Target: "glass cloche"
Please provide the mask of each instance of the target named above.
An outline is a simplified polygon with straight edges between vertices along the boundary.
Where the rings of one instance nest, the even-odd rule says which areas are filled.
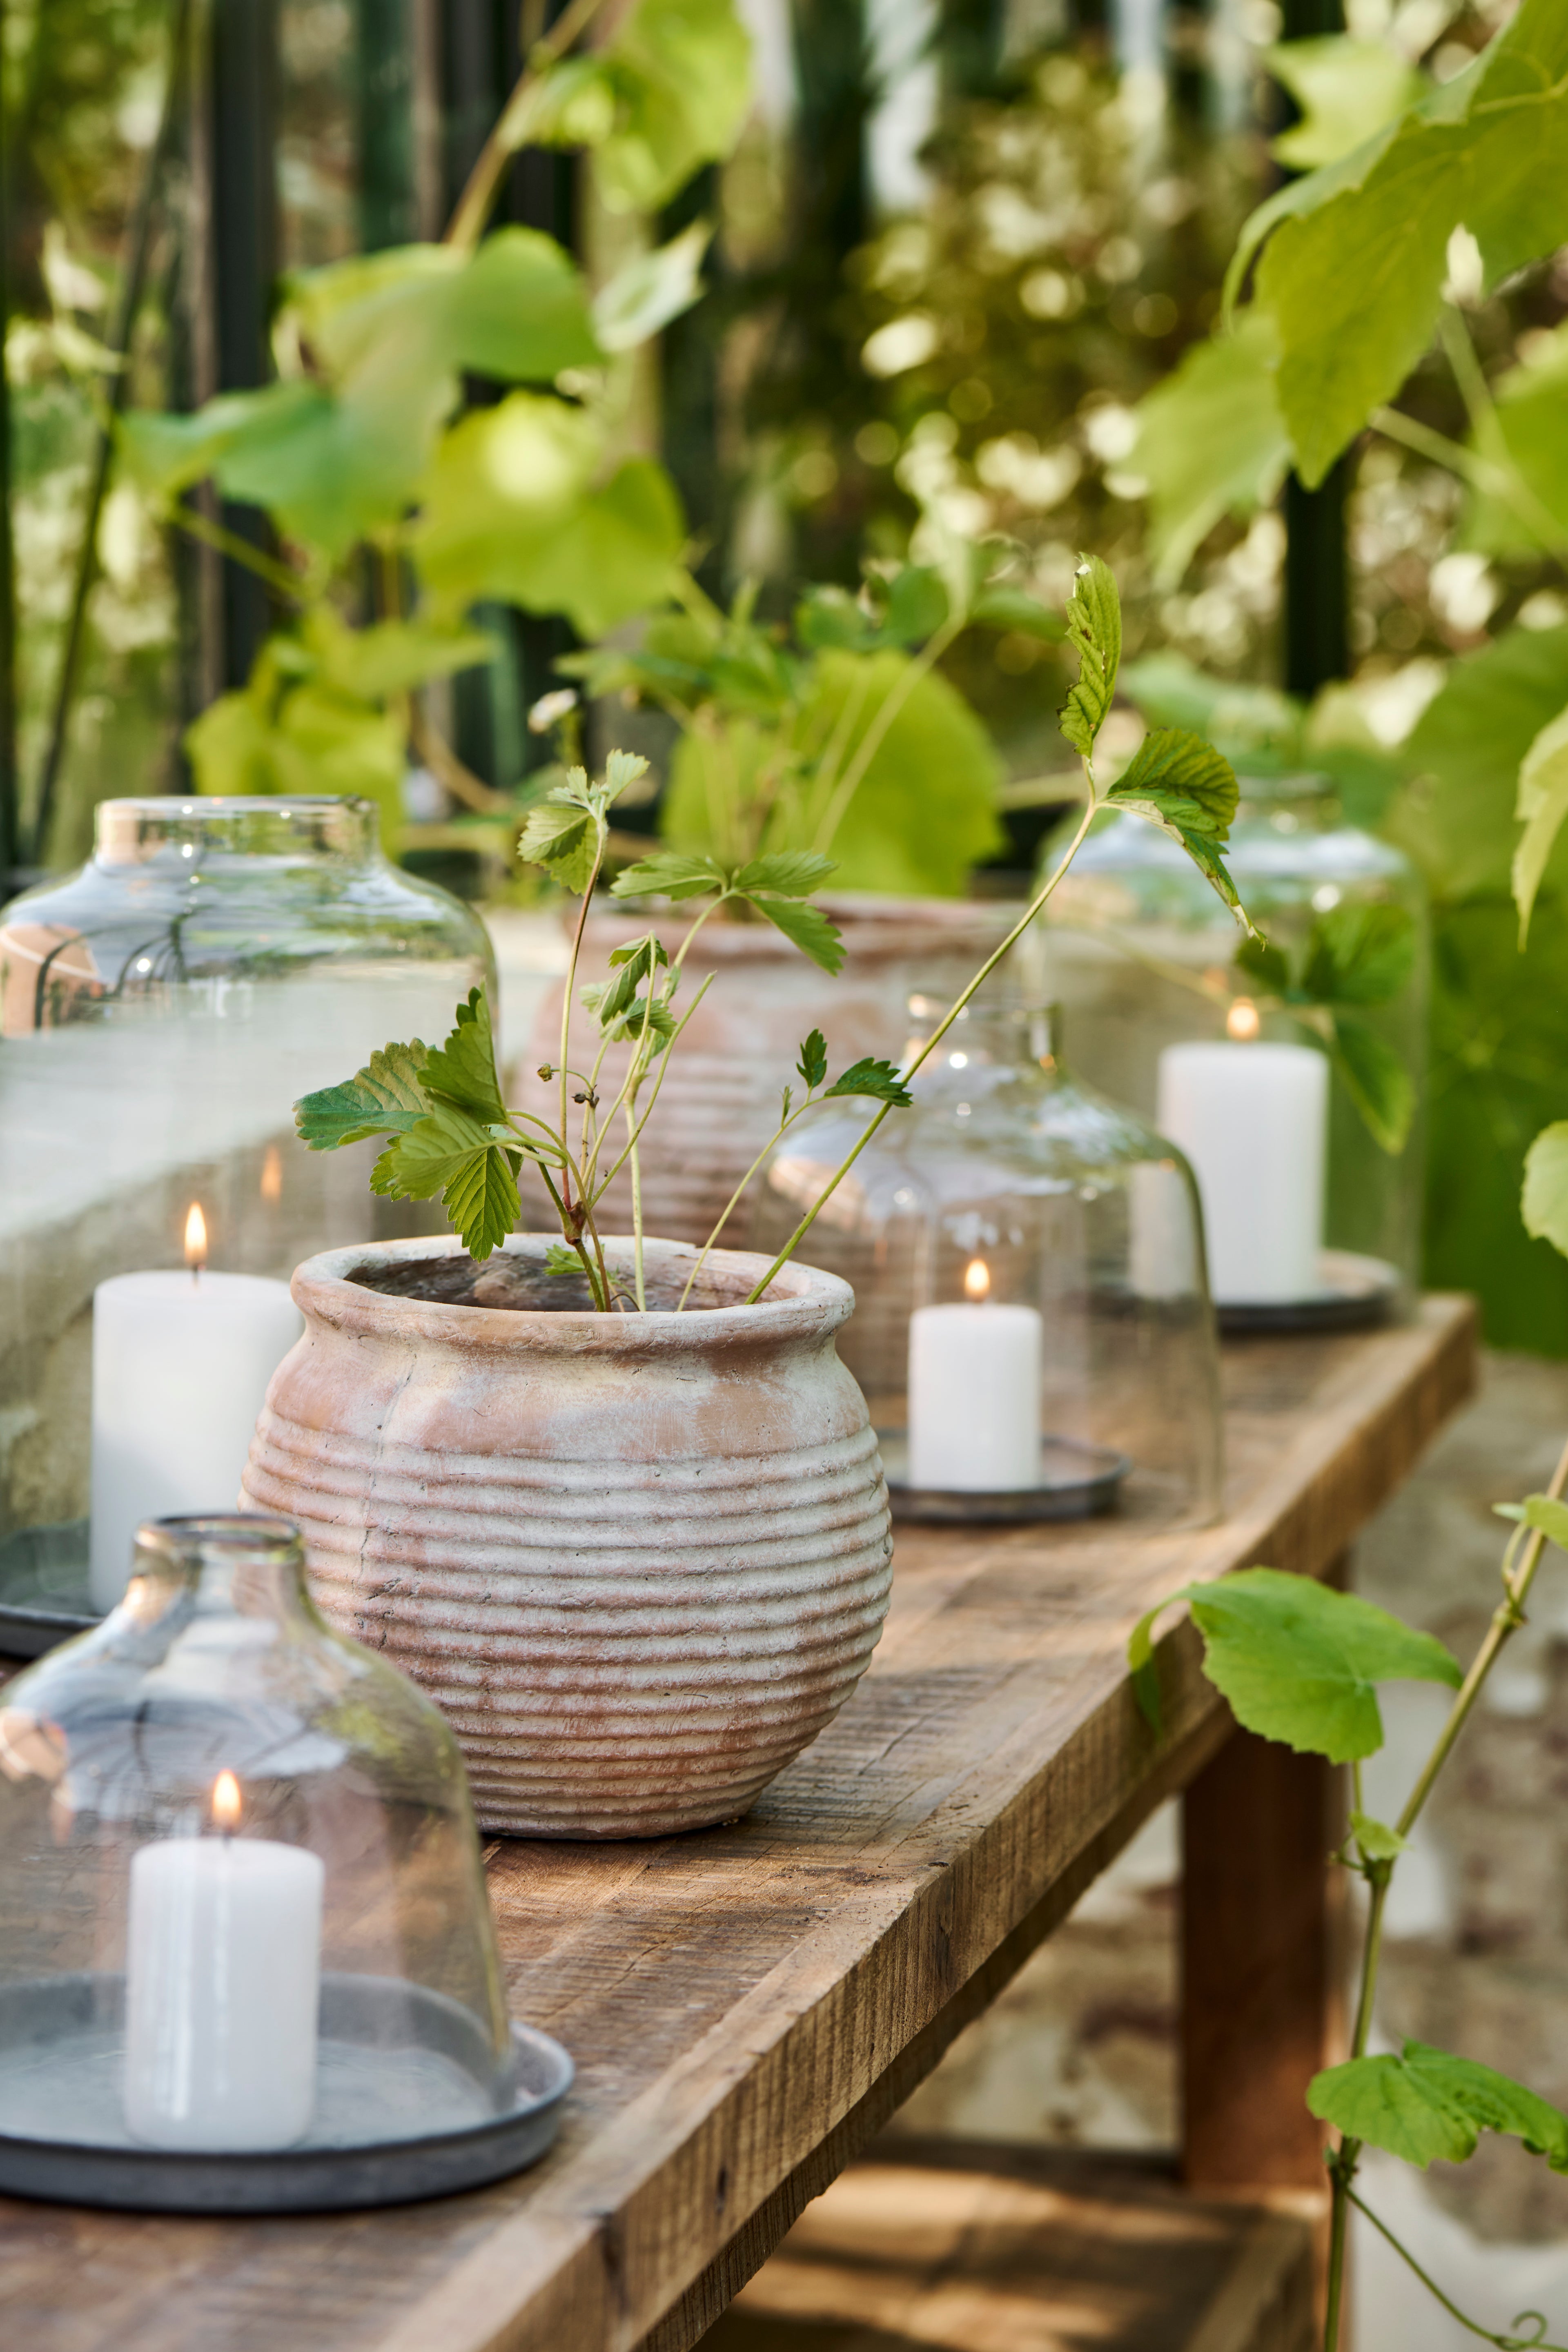
[[[374,806],[360,799],[163,799],[102,803],[92,859],[79,872],[26,892],[0,912],[0,1650],[32,1650],[84,1614],[89,1550],[98,1608],[117,1597],[140,1518],[231,1503],[268,1374],[300,1328],[281,1285],[305,1255],[366,1236],[373,1224],[366,1147],[313,1155],[294,1148],[290,1105],[303,1093],[340,1079],[389,1039],[445,1034],[458,999],[492,978],[489,941],[478,917],[446,893],[397,870],[380,851]],[[375,1203],[378,1236],[418,1229],[405,1208]]]
[[[967,1520],[1065,1517],[1113,1508],[1146,1525],[1206,1524],[1221,1507],[1221,1430],[1217,1354],[1194,1181],[1183,1157],[1134,1117],[1079,1084],[1055,1055],[1045,1013],[983,994],[964,1012],[912,1082],[913,1107],[893,1111],[820,1212],[798,1255],[851,1282],[858,1304],[838,1349],[868,1395],[897,1516]],[[814,1108],[775,1149],[760,1183],[752,1246],[778,1248],[865,1129],[871,1111],[849,1100]],[[910,1002],[919,1042],[945,1009],[919,996]]]
[[[1113,813],[1099,818],[1047,907],[1042,927],[1046,987],[1061,1006],[1061,1045],[1075,1069],[1174,1138],[1193,1160],[1205,1197],[1213,1297],[1226,1324],[1290,1326],[1366,1320],[1398,1308],[1418,1272],[1422,1202],[1428,932],[1424,887],[1410,862],[1394,846],[1346,821],[1323,777],[1246,778],[1226,857],[1244,904],[1276,953],[1237,962],[1241,933],[1181,847],[1137,818]],[[1267,1139],[1274,1157],[1255,1166],[1237,1139]]]
[[[328,1629],[306,1596],[299,1532],[288,1519],[235,1516],[153,1522],[140,1529],[126,1597],[102,1625],[58,1649],[0,1693],[0,2189],[121,2204],[236,2210],[380,2201],[494,2179],[538,2152],[571,2070],[554,2044],[510,2025],[466,1776],[453,1736],[437,1709],[386,1662]]]

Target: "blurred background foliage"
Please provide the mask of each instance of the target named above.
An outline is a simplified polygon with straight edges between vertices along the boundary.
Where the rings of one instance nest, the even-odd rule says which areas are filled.
[[[1357,55],[1295,51],[1272,73],[1274,45],[1317,26],[1267,1],[745,0],[757,62],[755,110],[733,157],[698,174],[648,231],[660,243],[700,217],[714,222],[705,298],[626,372],[628,442],[661,453],[685,500],[700,586],[724,609],[748,583],[761,624],[788,626],[806,582],[858,590],[863,569],[940,568],[953,542],[1005,534],[1016,585],[1058,605],[1081,546],[1114,563],[1127,608],[1129,656],[1184,663],[1233,689],[1279,685],[1287,528],[1277,496],[1204,529],[1175,572],[1153,520],[1137,410],[1213,329],[1237,227],[1287,164],[1308,165],[1408,95],[1414,75],[1452,79],[1509,14],[1508,0],[1352,0]],[[1568,1108],[1568,997],[1562,922],[1539,919],[1522,960],[1507,886],[1519,756],[1568,697],[1568,586],[1560,557],[1472,505],[1452,470],[1408,441],[1368,434],[1348,465],[1349,677],[1307,706],[1273,703],[1271,743],[1335,770],[1350,813],[1401,840],[1427,877],[1436,912],[1428,1277],[1481,1290],[1494,1341],[1568,1354],[1568,1267],[1521,1232],[1514,1206],[1525,1144]],[[19,869],[50,739],[115,325],[164,105],[174,0],[4,0],[6,571],[18,838],[0,850]],[[250,238],[271,279],[437,228],[547,0],[520,26],[511,0],[213,0],[248,12],[268,57],[268,203]],[[100,509],[93,587],[42,863],[81,856],[98,798],[187,785],[184,730],[250,662],[215,644],[213,578],[127,476],[114,478]],[[968,751],[977,790],[995,796],[966,838],[997,887],[1031,863],[1059,800],[1061,658],[1047,632],[998,624],[954,635],[938,670],[996,747]],[[192,108],[176,109],[124,375],[130,405],[186,409],[212,388],[213,155]],[[574,641],[560,622],[490,614],[505,658],[449,688],[442,709],[464,760],[488,788],[510,797],[556,749],[523,722]],[[1458,274],[1453,289],[1489,379],[1524,368],[1503,415],[1521,443],[1566,446],[1568,257],[1480,302]],[[560,235],[598,283],[625,257],[624,233],[585,204],[570,159],[528,155],[515,168],[500,215]],[[413,856],[478,893],[513,887],[503,847],[419,773],[406,788]],[[679,824],[679,720],[648,698],[627,713],[615,687],[587,717],[588,740],[634,740],[678,773],[665,822]],[[1435,350],[1399,403],[1417,429],[1462,444],[1470,430],[1462,385]],[[1547,873],[1547,914],[1568,901],[1568,861]],[[872,865],[853,878],[896,887],[920,877]]]

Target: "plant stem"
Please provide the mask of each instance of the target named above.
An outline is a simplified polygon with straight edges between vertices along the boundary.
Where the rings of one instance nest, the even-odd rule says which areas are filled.
[[[626,1115],[628,1135],[627,1151],[632,1196],[634,1246],[634,1279],[638,1311],[647,1312],[645,1280],[643,1222],[639,1160],[634,1097],[626,1105]]]
[[[405,733],[416,753],[446,790],[470,808],[486,814],[510,814],[511,803],[508,796],[492,789],[475,774],[432,725],[415,695],[399,698],[405,705]]]
[[[1500,2352],[1568,2352],[1568,2348],[1552,2345],[1540,2334],[1526,2337],[1493,2333],[1470,2319],[1456,2305],[1388,2227],[1352,2189],[1346,2189],[1346,2197],[1366,2218],[1447,2312],[1466,2330],[1500,2347]],[[1537,2320],[1544,2329],[1544,2315],[1526,2310],[1515,2315],[1512,2324],[1515,2330],[1526,2320]]]
[[[1091,792],[1082,818],[1062,858],[1026,908],[1025,914],[982,966],[903,1072],[905,1081],[913,1077],[986,980],[1022,937],[1043,908],[1082,844],[1098,805]],[[832,1194],[894,1107],[885,1102],[873,1117],[861,1137],[837,1170],[765,1274],[748,1295],[744,1304],[756,1304],[791,1256]]]
[[[683,1310],[692,1287],[704,1264],[717,1244],[719,1236],[752,1179],[769,1154],[791,1126],[809,1108],[816,1107],[810,1093],[791,1116],[783,1120],[758,1154],[737,1185],[706,1240],[683,1288],[676,1311]]]
[[[176,500],[166,510],[166,519],[191,536],[256,574],[270,588],[303,610],[313,601],[308,583],[285,566],[271,560],[238,534],[230,531],[196,509]]]
[[[554,26],[530,51],[525,67],[478,157],[448,223],[443,243],[470,251],[479,241],[510,157],[526,139],[528,101],[541,78],[569,51],[603,5],[603,0],[572,0]]]
[[[1373,430],[1444,467],[1475,488],[1502,499],[1544,544],[1560,563],[1568,562],[1568,537],[1560,522],[1542,503],[1511,462],[1501,466],[1394,409],[1384,407],[1375,411],[1369,421]]]
[[[958,636],[966,624],[966,615],[952,616],[909,662],[877,710],[829,800],[811,845],[820,854],[827,854],[858,787],[895,721],[915,690]]]

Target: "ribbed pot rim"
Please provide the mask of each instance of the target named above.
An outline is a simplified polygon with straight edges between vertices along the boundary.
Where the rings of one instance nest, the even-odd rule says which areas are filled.
[[[418,1299],[381,1293],[348,1277],[362,1268],[463,1253],[460,1238],[449,1234],[353,1245],[318,1254],[297,1266],[290,1293],[306,1318],[355,1334],[449,1343],[464,1351],[558,1358],[579,1355],[643,1358],[678,1353],[706,1355],[761,1345],[780,1347],[821,1337],[846,1322],[855,1305],[852,1286],[831,1273],[791,1261],[774,1278],[768,1298],[751,1306],[603,1314],[588,1309],[530,1310]],[[742,1298],[772,1262],[761,1254],[715,1249],[703,1272],[722,1283],[728,1276]],[[684,1279],[699,1252],[689,1244],[644,1238],[645,1268]],[[630,1256],[632,1236],[605,1235],[604,1248]],[[511,1242],[535,1242],[542,1255],[551,1235],[511,1235]]]

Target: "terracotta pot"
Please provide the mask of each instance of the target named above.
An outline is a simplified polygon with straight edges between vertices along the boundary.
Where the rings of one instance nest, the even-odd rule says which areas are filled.
[[[300,1266],[292,1284],[307,1332],[273,1377],[242,1483],[250,1506],[293,1516],[303,1528],[313,1593],[330,1621],[401,1665],[444,1710],[464,1748],[480,1824],[494,1832],[567,1838],[658,1836],[735,1818],[837,1712],[865,1671],[889,1605],[891,1548],[886,1490],[863,1397],[835,1350],[853,1295],[839,1278],[792,1264],[760,1306],[739,1305],[766,1262],[717,1252],[687,1312],[671,1312],[695,1253],[667,1242],[647,1243],[648,1314],[560,1308],[562,1279],[542,1275],[544,1242],[520,1237],[480,1269],[451,1241],[417,1240],[324,1253]],[[631,1263],[629,1241],[606,1243],[612,1265]]]
[[[847,954],[840,975],[830,978],[767,923],[710,920],[692,946],[678,1010],[710,973],[713,982],[676,1050],[641,1148],[644,1228],[700,1244],[707,1239],[731,1194],[775,1128],[782,1088],[793,1083],[799,1045],[814,1027],[826,1034],[834,1075],[865,1055],[900,1058],[909,1034],[908,998],[917,989],[949,1002],[1016,920],[1019,908],[999,901],[910,900],[847,895],[818,900],[841,930]],[[671,945],[691,919],[688,907],[612,906],[590,913],[578,978],[584,983],[606,978],[609,950],[652,926]],[[540,1082],[536,1067],[558,1059],[563,983],[556,983],[540,1009],[509,1098],[553,1120],[559,1117],[559,1087]],[[624,1176],[611,1188],[605,1214],[616,1225],[630,1223],[629,1182]],[[749,1201],[742,1201],[723,1236],[734,1247],[749,1238]],[[607,1100],[625,1073],[625,1049],[606,1057]],[[552,1223],[549,1203],[540,1191],[538,1223]],[[586,1016],[579,1016],[574,1038],[587,1034]]]

